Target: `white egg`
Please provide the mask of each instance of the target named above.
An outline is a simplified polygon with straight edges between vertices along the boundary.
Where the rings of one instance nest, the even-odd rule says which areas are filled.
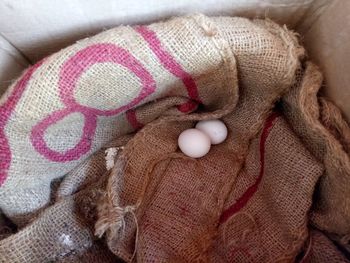
[[[211,145],[210,139],[206,134],[199,130],[195,129],[187,129],[181,133],[178,139],[178,144],[181,151],[186,155],[193,158],[198,158],[202,157],[208,153],[210,149]]]
[[[204,121],[199,121],[196,126],[196,130],[197,129],[203,132],[208,135],[211,141],[211,144],[219,144],[223,142],[227,137],[228,131],[226,125],[220,120],[202,120]]]

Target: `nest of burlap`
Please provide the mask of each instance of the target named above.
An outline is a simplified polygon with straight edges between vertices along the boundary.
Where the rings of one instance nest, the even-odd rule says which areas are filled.
[[[9,89],[0,102],[0,207],[4,216],[0,233],[0,262],[113,262],[117,260],[143,262],[348,262],[350,227],[350,197],[346,187],[350,184],[350,128],[335,105],[318,95],[322,82],[322,76],[317,67],[308,61],[294,33],[268,20],[251,20],[240,18],[194,15],[145,26],[119,27],[81,41],[45,59],[27,70]],[[189,159],[178,150],[177,139],[182,131],[195,125],[196,121],[221,117],[230,131],[225,142],[214,146],[204,158]]]

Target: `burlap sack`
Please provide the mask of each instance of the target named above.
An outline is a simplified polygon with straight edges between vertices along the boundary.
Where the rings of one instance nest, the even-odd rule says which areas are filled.
[[[102,193],[102,189],[106,176],[98,185],[92,185],[91,188],[57,202],[57,203],[44,211],[34,222],[17,233],[8,237],[0,242],[0,262],[48,262],[57,261],[72,254],[81,254],[91,247],[94,239],[92,230],[93,224],[96,219],[95,209],[98,198]]]
[[[196,15],[147,26],[119,27],[82,41],[49,57],[25,72],[0,101],[0,179],[0,209],[20,227],[32,221],[19,232],[0,241],[0,262],[113,262],[117,256],[127,261],[187,262],[200,261],[223,262],[293,262],[308,240],[308,216],[311,209],[313,224],[341,236],[345,232],[346,211],[341,214],[341,208],[322,206],[328,203],[322,196],[340,200],[324,182],[340,183],[333,175],[335,165],[327,162],[341,160],[338,176],[342,176],[348,159],[331,150],[335,147],[348,149],[349,128],[332,104],[321,99],[321,120],[304,118],[307,106],[315,102],[316,92],[320,85],[317,70],[300,66],[304,53],[293,33],[269,21],[224,17],[212,18]],[[185,129],[193,126],[198,119],[222,118],[230,130],[226,143],[213,147],[208,155],[198,160],[189,159],[177,151],[177,136]],[[317,181],[324,170],[319,191],[322,198],[311,206]],[[312,137],[317,129],[323,130],[331,140],[319,142]],[[282,96],[281,116],[271,112]],[[141,129],[132,137],[123,135]]]
[[[303,146],[281,117],[277,120],[269,118],[260,139],[253,139],[243,170],[240,169],[244,160],[245,150],[240,143],[245,141],[232,132],[225,143],[215,147],[206,157],[195,160],[171,153],[176,147],[176,140],[179,127],[177,123],[165,123],[145,127],[141,137],[135,135],[133,146],[127,145],[123,154],[131,147],[134,152],[128,157],[127,166],[120,170],[123,163],[118,163],[110,179],[109,194],[111,198],[103,201],[102,213],[96,226],[98,232],[101,223],[109,223],[108,244],[111,250],[126,261],[130,261],[135,250],[138,262],[160,261],[169,262],[189,262],[198,261],[221,262],[293,262],[307,238],[308,211],[311,205],[314,188],[318,178],[322,173],[322,167]],[[147,160],[148,164],[142,162],[136,165],[135,156],[153,148],[163,152],[154,160],[150,160],[158,155],[155,151]],[[238,203],[242,211],[234,211]],[[140,169],[149,167],[143,174]],[[188,126],[182,122],[182,129]]]
[[[30,214],[44,207],[49,202],[51,181],[66,174],[110,140],[140,127],[132,109],[141,104],[165,97],[174,97],[179,112],[185,113],[194,110],[199,102],[203,104],[210,110],[226,101],[225,92],[229,87],[229,75],[225,59],[234,56],[223,53],[234,51],[223,47],[232,44],[225,37],[216,33],[211,19],[199,15],[185,18],[176,18],[165,23],[155,24],[149,27],[119,27],[102,33],[92,38],[83,40],[47,58],[26,71],[1,99],[0,105],[0,143],[0,207],[7,216],[14,219],[18,224],[26,223]],[[282,45],[265,28],[261,28],[247,19],[235,18],[228,18],[216,23],[232,27],[225,33],[232,33],[238,29],[247,37],[253,33],[262,38],[266,35],[271,35],[268,47]],[[245,43],[254,42],[248,37]]]
[[[321,99],[322,111],[318,102],[317,93],[321,86],[322,82],[322,75],[315,65],[307,63],[305,71],[298,71],[295,87],[283,99],[283,112],[296,133],[300,136],[303,142],[317,159],[325,165],[325,172],[320,181],[315,203],[311,214],[313,224],[322,230],[334,233],[342,236],[350,234],[350,195],[348,189],[350,182],[349,134],[350,130],[337,108],[329,102]]]
[[[58,189],[54,193],[55,199],[58,200],[76,193],[92,184],[96,183],[99,179],[103,175],[108,172],[108,168],[106,164],[108,156],[108,149],[111,148],[116,150],[114,154],[113,159],[117,156],[118,152],[126,143],[130,139],[132,135],[125,135],[111,141],[89,158],[84,161],[65,176],[59,184]]]
[[[296,258],[308,237],[308,213],[311,206],[314,188],[318,179],[323,174],[323,167],[307,150],[299,139],[292,131],[281,115],[273,114],[268,118],[260,135],[251,142],[245,162],[225,203],[223,211],[220,217],[218,228],[218,237],[215,242],[211,262],[293,262]]]
[[[300,262],[305,263],[327,263],[331,262],[338,263],[346,263],[350,262],[350,261],[328,237],[323,233],[313,228],[310,232],[309,241],[305,250],[305,255]]]
[[[241,34],[226,37],[230,42],[237,60],[240,79],[240,97],[236,108],[227,108],[222,100],[224,109],[211,114],[185,116],[175,118],[164,118],[147,126],[127,144],[119,161],[112,172],[108,187],[106,199],[102,200],[101,209],[95,232],[100,235],[108,229],[108,246],[115,254],[128,261],[133,258],[135,249],[138,261],[147,261],[156,259],[174,261],[191,261],[206,258],[206,250],[210,248],[213,238],[216,234],[216,225],[225,200],[242,164],[248,148],[249,142],[258,133],[275,102],[291,85],[298,62],[298,56],[303,54],[291,35],[279,28],[280,32],[273,24],[259,22],[256,27],[265,29],[265,34],[256,37],[264,37],[265,45],[261,53],[256,53],[257,47],[243,44]],[[229,113],[225,120],[234,137],[229,137],[225,146],[218,147],[202,159],[193,164],[174,153],[177,148],[176,138],[183,129],[193,126],[193,122],[188,124],[187,119],[216,118]],[[229,23],[216,29],[217,34],[223,35],[228,34]],[[227,91],[226,97],[238,96],[235,91],[232,95],[230,89],[239,89],[235,81]],[[188,214],[186,220],[182,224],[178,209]],[[240,51],[239,47],[245,45],[247,49]],[[233,97],[231,104],[238,99]],[[247,30],[240,25],[241,31]],[[252,50],[250,55],[247,50]],[[186,187],[190,181],[191,185]]]
[[[94,236],[94,225],[97,218],[97,212],[96,205],[103,195],[108,175],[106,167],[105,152],[109,147],[121,149],[126,142],[130,139],[130,136],[123,136],[110,142],[102,148],[90,158],[75,168],[60,182],[56,191],[52,190],[52,201],[53,205],[46,209],[37,216],[36,220],[15,234],[11,232],[9,227],[3,228],[4,238],[9,237],[0,242],[0,262],[78,262],[116,262],[116,257],[107,248],[104,240],[97,240]],[[101,159],[101,152],[104,154]]]

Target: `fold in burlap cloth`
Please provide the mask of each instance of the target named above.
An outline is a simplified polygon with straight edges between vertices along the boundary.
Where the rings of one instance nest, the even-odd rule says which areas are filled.
[[[337,108],[329,101],[317,95],[322,83],[322,76],[316,66],[307,61],[303,50],[294,34],[270,21],[196,15],[145,26],[119,27],[81,41],[49,57],[30,68],[10,87],[0,103],[0,207],[15,233],[7,225],[0,234],[0,262],[114,262],[118,257],[126,261],[149,262],[328,262],[332,259],[346,263],[350,225],[350,197],[347,190],[350,180],[350,129]],[[186,157],[178,151],[177,137],[183,130],[193,126],[197,120],[221,118],[230,130],[225,143],[214,146],[206,156],[197,160]]]

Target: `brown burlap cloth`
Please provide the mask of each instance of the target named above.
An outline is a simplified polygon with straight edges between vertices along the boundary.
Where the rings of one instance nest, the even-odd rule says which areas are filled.
[[[7,218],[17,225],[5,226],[0,243],[0,262],[115,262],[121,260],[132,262],[347,262],[350,227],[350,196],[346,190],[350,182],[350,130],[338,109],[329,101],[317,95],[322,83],[322,76],[316,66],[307,61],[303,50],[294,34],[270,21],[196,15],[145,26],[119,27],[78,43],[53,55],[25,73],[14,85],[1,101],[8,109],[1,121],[10,155],[1,165],[6,168],[0,188],[0,207]],[[230,131],[225,143],[214,146],[204,158],[190,159],[178,151],[177,138],[183,130],[194,126],[196,120],[222,118]],[[23,86],[28,86],[16,105],[6,102],[17,98],[10,95]],[[17,133],[23,140],[13,140]]]

